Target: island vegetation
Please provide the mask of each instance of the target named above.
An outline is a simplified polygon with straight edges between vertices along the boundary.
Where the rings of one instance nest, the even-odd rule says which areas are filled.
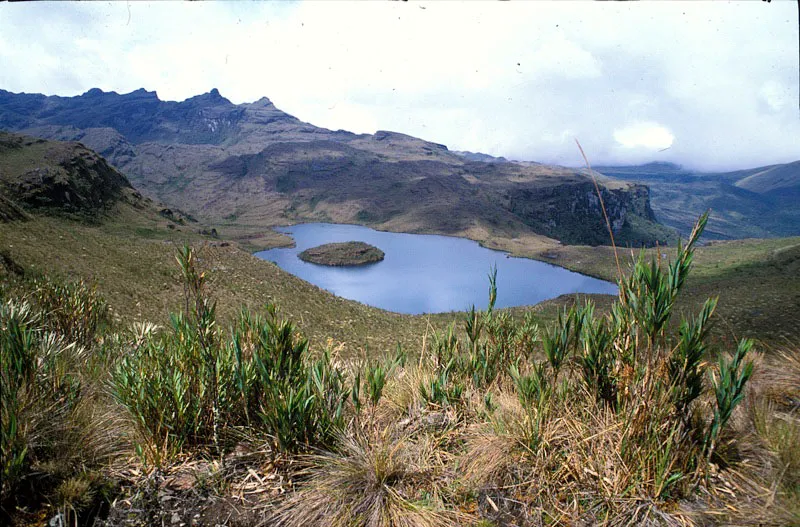
[[[385,256],[384,252],[378,248],[364,242],[356,241],[347,241],[349,242],[330,243],[307,249],[299,253],[297,257],[304,261],[320,265],[335,266],[356,266],[369,264],[378,262],[383,260]]]

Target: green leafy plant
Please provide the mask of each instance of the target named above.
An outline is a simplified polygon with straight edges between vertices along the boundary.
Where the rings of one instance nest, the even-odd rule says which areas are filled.
[[[316,360],[309,359],[309,341],[297,334],[294,324],[280,318],[275,305],[267,305],[263,315],[243,309],[227,336],[216,324],[215,304],[206,293],[206,274],[197,268],[197,258],[192,249],[184,247],[177,258],[185,286],[185,306],[190,312],[173,315],[171,327],[165,332],[148,334],[132,341],[132,352],[122,357],[112,375],[112,391],[117,401],[131,414],[139,432],[139,449],[147,460],[159,466],[186,448],[203,450],[211,446],[217,454],[223,451],[222,430],[245,426],[270,437],[274,452],[295,452],[314,446],[328,444],[343,425],[345,403],[350,395],[343,372],[333,366],[327,350]]]
[[[378,362],[368,366],[366,375],[367,389],[367,393],[370,403],[373,407],[377,406],[383,393],[384,388],[393,368],[391,364],[386,364]]]
[[[706,338],[709,327],[709,322],[717,304],[717,299],[708,299],[698,315],[694,320],[690,321],[685,320],[681,323],[678,342],[668,360],[669,375],[674,403],[679,414],[687,417],[689,405],[701,395],[703,390],[703,370],[702,361],[707,351]]]
[[[455,363],[456,359],[455,356],[445,367],[441,368],[435,376],[427,382],[424,381],[419,384],[419,391],[421,396],[427,403],[441,406],[445,406],[457,403],[461,398],[463,394],[464,388],[461,383],[451,379],[451,371]]]
[[[2,495],[4,499],[10,495],[25,470],[29,445],[28,430],[25,421],[25,402],[27,390],[37,390],[36,374],[37,352],[36,347],[38,342],[37,327],[38,318],[31,310],[29,305],[9,302],[0,306],[0,346],[0,371],[3,389],[0,393],[1,410],[2,442],[0,446],[0,465],[2,469]]]
[[[211,409],[212,437],[214,448],[220,454],[219,430],[221,425],[220,404],[219,369],[217,363],[220,350],[216,328],[216,304],[207,293],[207,277],[206,272],[199,269],[196,253],[190,246],[184,245],[179,251],[176,258],[182,277],[187,316],[194,332],[194,338],[198,344],[201,357],[205,365],[204,372],[207,376],[207,395],[208,403]]]
[[[745,357],[752,348],[753,344],[752,340],[744,339],[739,342],[736,352],[730,360],[720,355],[718,365],[718,376],[711,375],[716,404],[714,408],[714,415],[706,436],[706,445],[709,460],[713,455],[719,435],[732,415],[733,411],[742,400],[745,394],[744,389],[753,372],[753,362],[745,361]]]
[[[542,337],[542,347],[546,358],[552,370],[554,377],[557,377],[563,363],[570,351],[573,347],[579,333],[582,319],[574,308],[559,312],[556,324],[551,328],[547,329]]]
[[[579,358],[583,379],[588,390],[596,394],[597,398],[612,406],[616,405],[617,395],[617,387],[614,372],[616,361],[612,348],[613,336],[605,320],[601,319],[595,320],[593,317],[594,305],[588,302],[583,313],[585,320],[582,326],[581,342],[583,350]]]

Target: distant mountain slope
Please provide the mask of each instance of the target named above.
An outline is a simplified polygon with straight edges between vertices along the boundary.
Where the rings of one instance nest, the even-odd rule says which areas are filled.
[[[509,162],[505,157],[496,157],[483,153],[478,152],[462,151],[455,151],[453,152],[471,161],[494,162]]]
[[[791,163],[754,169],[752,174],[746,176],[736,181],[735,186],[754,192],[761,194],[776,194],[787,192],[797,195],[798,190],[800,190],[800,161],[796,161]]]
[[[716,239],[733,239],[755,237],[800,236],[800,161],[790,163],[724,173],[703,173],[691,171],[668,163],[652,163],[640,166],[596,167],[597,171],[611,177],[630,182],[646,184],[651,188],[651,205],[657,219],[687,235],[697,216],[709,207],[713,212],[704,236]]]
[[[359,135],[315,127],[277,109],[268,99],[235,106],[216,90],[179,102],[160,101],[155,93],[139,90],[125,95],[93,89],[78,97],[56,97],[0,91],[0,127],[54,139],[80,141],[104,155],[144,192],[210,221],[262,227],[301,221],[329,221],[364,224],[385,229],[462,235],[474,227],[505,237],[536,233],[577,244],[607,244],[608,235],[592,181],[584,171],[527,163],[501,162],[478,155],[453,153],[445,146],[390,131]],[[647,188],[637,184],[604,182],[601,190],[619,243],[637,245],[670,240],[674,233],[654,221]]]

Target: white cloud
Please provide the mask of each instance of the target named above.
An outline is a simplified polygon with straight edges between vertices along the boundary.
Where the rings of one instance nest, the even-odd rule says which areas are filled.
[[[567,39],[560,33],[542,44],[530,58],[526,60],[526,67],[531,69],[540,76],[544,77],[548,76],[570,78],[596,78],[601,76],[601,66],[598,60],[589,52],[579,45]],[[518,67],[521,73],[523,69],[522,64],[518,62]]]
[[[702,168],[730,168],[793,160],[799,156],[796,5],[789,2],[757,3],[587,3],[377,2],[135,3],[4,4],[0,9],[0,89],[74,96],[94,87],[126,93],[141,87],[157,91],[162,99],[179,100],[216,88],[236,104],[267,96],[280,108],[312,124],[364,133],[387,128],[447,144],[450,148],[476,150],[507,157],[577,165],[582,163],[572,138],[580,138],[593,164],[639,162],[659,158]],[[676,138],[670,150],[657,152],[668,138]]]
[[[790,100],[791,92],[788,86],[782,84],[782,83],[771,80],[764,82],[759,91],[759,95],[762,101],[766,103],[773,112],[779,112],[789,106],[792,101]]]
[[[619,129],[615,130],[613,134],[615,140],[622,146],[626,148],[636,148],[640,147],[651,150],[661,150],[671,147],[675,138],[669,130],[660,124],[653,122],[638,122]]]

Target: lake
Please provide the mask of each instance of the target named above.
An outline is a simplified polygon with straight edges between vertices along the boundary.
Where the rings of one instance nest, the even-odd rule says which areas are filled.
[[[505,253],[484,248],[472,240],[443,236],[383,232],[360,226],[336,224],[312,223],[275,229],[291,236],[297,245],[292,248],[278,248],[255,253],[257,257],[274,262],[289,273],[342,297],[387,310],[407,314],[435,313],[466,310],[472,305],[484,310],[488,303],[489,274],[493,265],[497,267],[497,307],[530,305],[568,293],[586,293],[617,294],[616,284],[579,274],[560,267],[524,258],[509,257]],[[297,257],[298,253],[321,244],[347,241],[362,241],[375,246],[386,253],[383,261],[363,266],[347,267],[332,267],[304,262]]]

